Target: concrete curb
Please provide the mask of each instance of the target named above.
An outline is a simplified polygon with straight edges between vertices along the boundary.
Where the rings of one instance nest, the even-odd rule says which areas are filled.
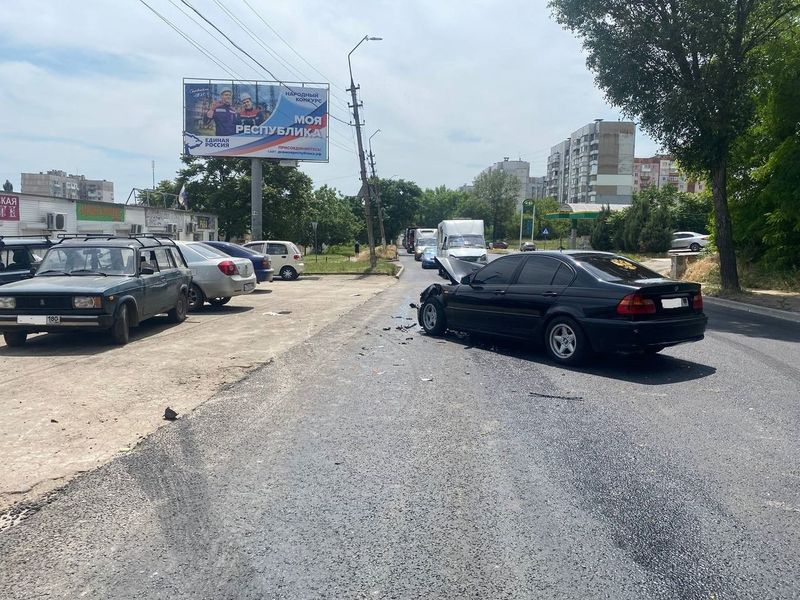
[[[742,302],[707,296],[703,295],[703,302],[714,305],[713,304],[732,309],[771,317],[793,322],[800,323],[800,314],[788,311],[758,306]]]
[[[397,272],[394,276],[396,279],[399,279],[405,269],[404,265],[400,264],[399,266],[399,270]]]

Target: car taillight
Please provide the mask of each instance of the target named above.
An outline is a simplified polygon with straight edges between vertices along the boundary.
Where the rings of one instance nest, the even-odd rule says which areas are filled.
[[[617,307],[617,313],[621,315],[635,315],[652,314],[656,313],[656,306],[653,300],[644,298],[637,293],[626,295],[620,302]]]
[[[262,268],[267,269],[270,267],[269,259],[265,258],[261,260]]]
[[[701,291],[696,294],[693,298],[692,302],[692,306],[693,310],[703,310],[703,300]]]
[[[232,276],[238,274],[238,269],[232,261],[228,260],[224,260],[219,263],[218,267],[225,275]]]
[[[300,260],[301,256],[300,254],[294,254],[293,257],[294,260]]]

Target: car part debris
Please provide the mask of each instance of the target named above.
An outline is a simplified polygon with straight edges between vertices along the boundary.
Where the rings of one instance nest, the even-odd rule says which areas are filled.
[[[582,401],[584,397],[578,396],[573,396],[553,395],[543,394],[535,392],[529,392],[529,395],[542,398],[548,399],[567,400],[578,401]]]
[[[172,421],[177,419],[178,413],[169,407],[167,407],[164,412],[164,420],[168,420]]]

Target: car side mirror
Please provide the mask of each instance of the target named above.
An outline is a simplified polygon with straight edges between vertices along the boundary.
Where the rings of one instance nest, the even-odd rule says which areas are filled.
[[[460,283],[466,285],[470,285],[473,277],[472,273],[467,275],[463,276],[460,281]]]
[[[141,267],[139,272],[143,275],[151,275],[155,273],[155,270],[151,267]]]

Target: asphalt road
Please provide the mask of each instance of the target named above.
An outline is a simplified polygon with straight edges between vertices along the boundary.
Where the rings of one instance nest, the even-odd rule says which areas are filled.
[[[408,304],[435,275],[404,256],[408,269],[398,284],[185,417],[155,433],[132,452],[77,480],[19,525],[0,534],[0,597],[5,598],[595,598],[794,598],[800,596],[800,418],[800,325],[708,306],[710,325],[706,339],[647,359],[610,357],[578,371],[555,367],[537,349],[455,336],[435,340],[419,332]]]

